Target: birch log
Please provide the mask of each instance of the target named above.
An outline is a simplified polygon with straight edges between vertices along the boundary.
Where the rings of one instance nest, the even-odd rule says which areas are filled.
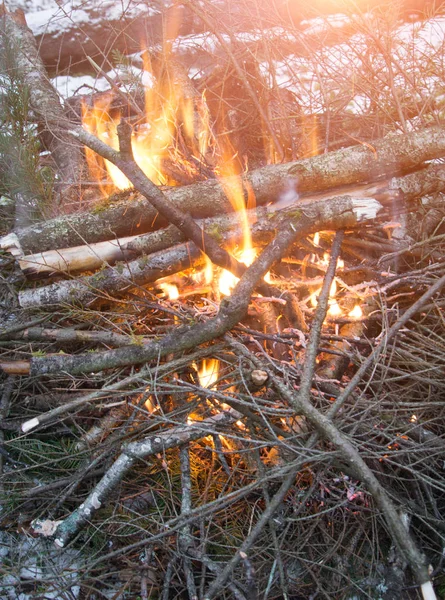
[[[126,346],[115,350],[74,355],[58,355],[32,358],[28,363],[29,373],[34,376],[64,371],[73,374],[96,372],[106,369],[123,366],[146,363],[160,358],[171,352],[179,353],[220,337],[243,319],[247,312],[251,295],[264,276],[274,263],[280,260],[292,243],[318,228],[331,228],[333,217],[338,227],[342,229],[366,222],[375,222],[378,213],[384,208],[383,204],[374,199],[337,198],[335,203],[321,203],[311,212],[303,210],[285,214],[279,233],[241,277],[231,295],[223,300],[216,316],[205,321],[183,326],[166,335],[147,344]],[[0,368],[6,372],[12,372],[13,364],[1,363]],[[58,290],[52,290],[52,295],[46,298],[53,304]],[[126,283],[131,286],[131,281]]]
[[[400,175],[420,167],[427,161],[445,156],[445,127],[432,127],[418,132],[402,135],[389,136],[375,143],[371,148],[369,144],[355,146],[318,156],[280,165],[272,165],[247,173],[243,180],[245,195],[253,193],[259,206],[274,202],[291,203],[297,201],[301,195],[335,188],[345,185],[353,185]],[[60,217],[16,231],[15,244],[22,255],[52,249],[76,246],[85,242],[93,243],[147,232],[165,225],[149,202],[138,193],[129,191],[110,198],[108,203],[97,207],[94,211]],[[224,188],[218,181],[213,180],[169,190],[165,193],[182,211],[190,213],[194,218],[204,218],[227,213],[233,210],[224,192]],[[0,238],[0,247],[4,247],[4,241]],[[231,184],[227,180],[223,186]]]
[[[182,244],[169,250],[160,252],[125,263],[120,264],[118,268],[106,268],[94,275],[56,283],[48,286],[21,291],[18,296],[21,307],[44,306],[59,304],[78,304],[87,305],[102,297],[123,293],[136,285],[145,285],[165,276],[204,262],[204,258],[193,244]],[[274,215],[267,215],[260,219],[252,228],[253,239],[271,239],[285,222],[307,234],[324,229],[337,229],[354,227],[363,220],[373,220],[382,206],[375,198],[353,198],[348,195],[321,200],[295,208],[289,207],[278,212]]]
[[[112,265],[120,261],[132,260],[141,255],[148,255],[165,250],[186,241],[183,234],[172,225],[164,229],[139,235],[75,247],[55,250],[23,256],[15,254],[21,269],[26,276],[34,279],[57,273],[71,273],[96,270],[106,265]],[[394,193],[401,192],[406,202],[413,202],[422,197],[445,190],[445,168],[441,165],[432,165],[408,175],[370,185],[346,187],[338,191],[339,195],[367,198],[387,192]],[[224,235],[234,233],[239,223],[239,218],[236,213],[198,221],[199,225],[209,233]],[[331,198],[331,193],[305,196],[303,200],[295,202],[295,208]],[[260,208],[248,213],[249,223],[266,218],[267,212],[280,207],[275,204],[268,209]],[[3,237],[4,248],[16,253],[16,239],[13,235]]]

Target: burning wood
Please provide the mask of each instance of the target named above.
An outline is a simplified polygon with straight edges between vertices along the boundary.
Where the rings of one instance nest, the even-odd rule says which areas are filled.
[[[112,91],[82,102],[82,125],[60,117],[61,144],[74,139],[77,153],[82,144],[87,172],[82,192],[91,209],[12,231],[0,239],[6,268],[12,270],[11,253],[27,279],[13,297],[20,310],[49,310],[47,322],[26,319],[0,330],[1,368],[10,381],[0,404],[0,422],[5,423],[9,395],[19,374],[24,389],[76,390],[71,399],[46,406],[42,400],[33,412],[16,389],[18,409],[7,432],[21,430],[18,438],[0,435],[1,456],[25,465],[16,492],[26,499],[65,485],[70,508],[53,507],[54,519],[32,525],[37,536],[44,532],[63,548],[81,532],[101,531],[119,541],[121,524],[129,528],[130,546],[118,545],[110,558],[149,544],[143,558],[142,597],[147,598],[151,556],[167,564],[163,595],[168,596],[176,568],[190,597],[198,597],[196,561],[202,563],[200,595],[209,599],[221,593],[228,580],[237,600],[260,579],[268,587],[264,595],[307,591],[313,583],[302,566],[303,582],[290,591],[289,542],[297,536],[321,574],[326,556],[315,554],[306,532],[309,519],[324,537],[355,529],[356,535],[335,545],[336,561],[327,565],[342,574],[341,561],[357,552],[364,583],[369,558],[358,549],[371,533],[361,515],[376,510],[372,536],[382,517],[399,559],[406,562],[425,599],[434,598],[429,567],[442,546],[433,539],[427,560],[420,549],[443,504],[441,488],[433,482],[443,460],[443,422],[438,416],[444,356],[442,345],[445,274],[442,261],[441,202],[427,197],[445,192],[445,170],[437,160],[445,157],[445,130],[442,125],[411,131],[404,114],[399,133],[318,155],[318,122],[290,90],[280,88],[276,71],[236,48],[232,32],[214,32],[227,58],[196,83],[173,54],[171,37],[164,39],[163,52],[142,51],[144,77],[126,105],[126,92],[91,59],[88,63],[112,82]],[[43,480],[28,490],[27,472],[38,463],[19,444],[45,442],[43,428],[54,431],[75,452],[77,460],[68,483]],[[223,545],[237,549],[224,563],[212,548],[216,527],[233,535]],[[119,487],[126,491],[111,520],[101,522],[102,509]],[[212,29],[217,21],[204,4],[184,3]],[[422,518],[408,529],[397,507],[404,501]],[[274,555],[266,582],[258,558],[272,542]],[[418,227],[418,219],[432,205],[425,228]],[[314,122],[316,136],[297,139]],[[390,496],[385,485],[389,477],[396,487]],[[328,122],[334,106],[328,102],[324,116]],[[330,583],[329,592],[337,596],[339,587]],[[281,157],[294,161],[271,165]],[[73,496],[78,485],[83,501]],[[407,487],[414,480],[415,495]]]

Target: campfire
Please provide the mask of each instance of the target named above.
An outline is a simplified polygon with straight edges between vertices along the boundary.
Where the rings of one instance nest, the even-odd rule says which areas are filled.
[[[128,56],[117,53],[120,71],[89,55],[85,64],[108,89],[78,93],[60,105],[32,35],[17,15],[4,10],[3,25],[9,36],[27,35],[35,71],[19,61],[4,77],[18,73],[36,126],[22,126],[20,144],[36,135],[42,145],[34,156],[35,184],[43,195],[42,178],[52,168],[51,202],[45,205],[9,179],[2,184],[15,203],[15,221],[3,229],[0,244],[7,316],[0,329],[4,390],[1,411],[1,484],[18,499],[6,507],[1,523],[33,537],[38,545],[48,537],[61,554],[76,550],[83,595],[113,569],[113,588],[146,598],[312,598],[321,591],[331,598],[391,591],[406,598],[410,589],[428,600],[443,588],[441,515],[444,420],[443,409],[443,209],[445,140],[440,99],[420,105],[409,85],[429,68],[432,87],[441,73],[440,46],[430,63],[418,46],[426,41],[426,23],[413,20],[412,28],[376,11],[307,21],[287,26],[280,11],[259,29],[241,34],[232,22],[219,31],[216,2],[185,3],[184,7],[212,38],[182,39],[175,5],[164,13],[164,37],[158,45],[141,40]],[[211,40],[217,50],[210,57],[194,56],[188,45],[202,49]],[[95,547],[95,560],[85,559],[86,546]],[[18,126],[11,115],[8,136]],[[264,20],[262,2],[254,4]]]

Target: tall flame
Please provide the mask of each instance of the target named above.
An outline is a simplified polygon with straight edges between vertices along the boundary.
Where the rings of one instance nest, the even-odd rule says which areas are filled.
[[[83,124],[86,130],[114,149],[118,150],[118,145],[117,126],[120,121],[120,114],[112,118],[109,109],[112,98],[109,96],[95,102],[94,107],[90,110],[83,102],[82,107],[82,116]],[[132,186],[126,176],[114,165],[107,160],[105,160],[90,149],[86,148],[86,158],[90,173],[99,183],[103,192],[103,179],[102,175],[106,169],[111,179],[116,187],[122,190]]]
[[[166,158],[169,157],[171,164],[180,164],[184,170],[193,172],[194,165],[186,160],[179,149],[179,140],[199,163],[207,152],[214,138],[210,126],[209,111],[204,94],[198,94],[180,65],[171,58],[169,50],[170,46],[166,41],[163,56],[163,66],[154,86],[145,84],[145,117],[139,121],[132,134],[132,149],[135,160],[146,176],[158,185],[175,184],[174,178],[167,175],[165,165]],[[103,98],[96,100],[92,108],[82,105],[82,119],[84,127],[102,141],[115,149],[118,149],[117,126],[121,119],[120,113],[111,106],[113,96],[111,91]],[[97,156],[87,148],[86,155],[91,176],[97,181],[102,182],[106,170],[110,179],[117,188],[122,190],[131,187],[129,180],[113,165]],[[153,81],[153,70],[149,54],[145,50],[142,54],[144,69]]]
[[[238,255],[239,260],[248,266],[252,264],[256,256],[256,251],[253,247],[249,218],[246,207],[245,200],[244,188],[240,173],[237,170],[235,164],[236,154],[228,138],[223,141],[219,141],[222,149],[220,165],[218,167],[218,174],[220,177],[220,182],[226,195],[238,217],[241,225],[243,238],[242,248]],[[225,295],[229,295],[239,279],[228,271],[222,271],[219,283],[219,288],[221,293]],[[255,205],[255,198],[252,190],[248,190],[248,208],[253,208]]]
[[[218,378],[219,372],[219,361],[215,359],[204,359],[201,364],[198,371],[199,379],[201,386],[207,388],[211,388],[212,386]]]

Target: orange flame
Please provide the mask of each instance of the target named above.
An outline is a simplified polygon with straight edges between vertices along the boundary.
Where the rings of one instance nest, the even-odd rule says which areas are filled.
[[[145,85],[145,119],[138,123],[132,134],[132,150],[136,162],[148,178],[158,185],[175,184],[174,178],[167,175],[162,165],[169,156],[172,163],[181,164],[182,168],[189,172],[193,172],[194,166],[184,158],[178,148],[177,139],[182,136],[188,149],[198,162],[205,156],[214,138],[210,126],[209,111],[204,94],[200,95],[195,92],[189,80],[173,62],[168,51],[170,43],[166,42],[164,56],[165,72],[153,87]],[[111,91],[105,98],[99,98],[92,108],[82,105],[82,121],[85,129],[113,148],[118,149],[117,126],[121,119],[120,113],[111,107],[113,96]],[[106,170],[115,187],[122,190],[131,187],[129,180],[113,165],[97,156],[87,148],[86,155],[91,176],[100,183]],[[152,75],[152,68],[149,53],[144,51],[142,55],[144,70]]]
[[[218,378],[219,374],[219,361],[215,359],[204,359],[201,364],[198,371],[199,379],[201,386],[207,388],[211,388],[215,382]]]
[[[356,305],[348,314],[349,317],[358,319],[362,317],[363,316],[363,312],[360,306],[358,305]]]
[[[340,316],[342,314],[342,310],[336,300],[332,300],[329,307],[328,314],[332,317]]]
[[[158,282],[157,284],[167,296],[170,300],[177,300],[179,297],[179,292],[178,287],[174,284],[169,283],[169,282],[164,281],[162,282]]]
[[[94,108],[90,109],[83,102],[82,107],[82,118],[83,124],[86,130],[114,149],[118,149],[118,145],[117,126],[120,121],[120,115],[114,118],[110,116],[109,108],[112,98],[109,96],[95,102]],[[102,192],[105,193],[103,186],[103,176],[105,169],[116,187],[122,190],[132,186],[126,176],[114,165],[101,157],[86,147],[86,156],[87,162],[91,176],[99,182]]]
[[[234,150],[227,136],[226,139],[220,142],[220,147],[222,148],[220,164],[218,166],[218,173],[220,181],[225,193],[240,221],[243,237],[243,243],[241,251],[237,253],[239,260],[248,266],[252,264],[256,257],[256,250],[253,248],[249,217],[247,211],[245,201],[245,192],[242,180],[239,171],[236,167],[236,162],[237,154]],[[219,280],[219,290],[224,295],[229,295],[238,281],[237,277],[227,271],[223,270]],[[248,188],[248,202],[249,208],[255,206],[255,198],[252,190]]]

